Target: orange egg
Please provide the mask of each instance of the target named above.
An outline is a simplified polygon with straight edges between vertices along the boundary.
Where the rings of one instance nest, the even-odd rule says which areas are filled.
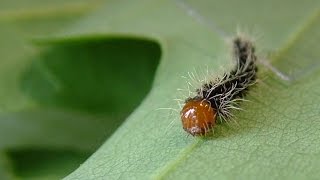
[[[184,130],[194,136],[203,135],[205,135],[209,133],[212,129],[215,124],[216,118],[216,110],[210,106],[210,102],[209,102],[205,100],[202,99],[198,100],[190,100],[186,102],[180,113],[181,118]]]

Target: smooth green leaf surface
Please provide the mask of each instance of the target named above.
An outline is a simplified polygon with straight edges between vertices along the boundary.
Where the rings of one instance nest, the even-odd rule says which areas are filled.
[[[239,1],[205,0],[198,1],[148,0],[122,1],[110,0],[90,13],[84,10],[70,19],[63,15],[54,24],[50,19],[33,23],[39,25],[38,33],[34,33],[34,26],[29,26],[21,20],[11,24],[7,31],[0,33],[1,39],[0,45],[1,59],[0,85],[5,88],[0,88],[0,151],[9,150],[9,158],[15,172],[9,172],[26,178],[59,178],[84,159],[105,139],[104,144],[87,160],[65,179],[261,179],[317,179],[320,175],[319,134],[320,121],[319,104],[320,70],[318,45],[317,41],[320,37],[320,5],[318,1],[278,1],[274,0],[259,2],[252,0]],[[230,50],[221,34],[214,30],[219,29],[231,36],[236,33],[237,27],[258,37],[257,48],[260,57],[271,53],[269,61],[278,69],[291,77],[291,81],[284,81],[260,64],[259,82],[246,97],[249,101],[241,104],[244,111],[235,112],[237,124],[232,122],[217,125],[213,137],[199,138],[189,136],[182,130],[178,112],[162,109],[169,108],[180,109],[174,99],[182,98],[188,93],[180,94],[176,89],[186,89],[187,85],[181,76],[188,76],[188,72],[194,72],[200,79],[209,70],[213,78],[229,69],[232,65],[229,55]],[[208,22],[203,22],[182,7],[187,4],[202,15]],[[156,66],[157,70],[151,90],[139,106],[140,101],[149,90]],[[32,167],[25,163],[30,158],[37,160]],[[45,38],[32,39],[36,45],[27,40],[38,35]],[[3,19],[5,24],[13,21],[5,15]],[[121,124],[123,119],[137,106],[134,112]],[[56,29],[47,28],[47,23],[53,25]],[[18,28],[27,28],[27,32],[23,33]],[[21,53],[11,53],[15,50]]]
[[[175,90],[186,86],[180,77],[195,68],[199,71],[205,71],[207,65],[213,72],[217,72],[221,64],[229,64],[221,57],[227,52],[221,37],[188,15],[172,1],[141,1],[129,3],[111,2],[105,9],[92,15],[63,35],[74,36],[90,34],[110,33],[142,35],[156,39],[162,47],[162,59],[152,91],[144,102],[103,146],[84,164],[65,179],[99,179],[136,178],[193,179],[197,178],[204,179],[271,179],[297,179],[304,178],[311,179],[319,177],[318,167],[320,163],[319,150],[319,97],[318,88],[320,84],[317,46],[304,46],[319,37],[319,3],[312,1],[302,3],[290,1],[270,1],[263,3],[254,1],[224,2],[194,2],[194,6],[214,23],[227,32],[233,32],[239,24],[245,27],[256,28],[263,33],[263,42],[256,47],[267,51],[279,51],[279,55],[271,59],[279,69],[294,77],[291,82],[285,82],[268,71],[263,72],[258,75],[262,80],[248,96],[250,102],[242,104],[245,112],[236,112],[238,126],[224,124],[216,127],[214,137],[202,139],[188,136],[182,131],[177,112],[172,117],[168,111],[155,111],[160,107],[170,107],[177,108],[172,100],[176,97]],[[301,76],[296,74],[296,69],[309,75]],[[313,71],[309,73],[310,62],[315,63]]]

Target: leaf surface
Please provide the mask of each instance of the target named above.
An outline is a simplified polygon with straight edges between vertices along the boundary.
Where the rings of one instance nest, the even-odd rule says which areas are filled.
[[[134,36],[145,36],[159,42],[162,48],[162,58],[152,90],[142,104],[91,158],[66,179],[113,179],[122,178],[191,179],[199,178],[244,179],[306,178],[310,179],[318,177],[319,153],[319,95],[317,88],[320,82],[318,61],[319,57],[315,40],[319,35],[319,4],[312,1],[302,3],[289,1],[259,3],[254,1],[228,2],[195,2],[190,4],[197,9],[215,25],[228,33],[233,32],[239,24],[244,27],[255,28],[263,32],[263,42],[257,43],[257,48],[261,47],[265,52],[277,52],[271,59],[275,66],[292,77],[292,81],[286,82],[262,67],[262,71],[259,75],[263,82],[258,84],[246,98],[252,102],[242,103],[243,112],[235,112],[239,126],[225,124],[217,126],[213,137],[204,139],[187,136],[182,130],[178,113],[156,110],[163,107],[179,109],[173,100],[177,96],[175,89],[186,87],[181,76],[195,70],[203,73],[207,66],[215,73],[219,73],[219,66],[228,67],[230,63],[225,56],[229,52],[222,37],[189,15],[173,1],[139,1],[126,4],[110,1],[104,10],[93,14],[77,25],[57,37],[96,35],[94,34],[128,34]],[[310,73],[311,63],[316,64]],[[307,74],[301,75],[296,72]]]
[[[83,9],[70,20],[64,15],[53,24],[54,29],[48,28],[45,18],[41,20],[39,33],[34,33],[35,26],[23,23],[19,15],[12,19],[20,19],[14,26],[30,28],[23,36],[32,37],[40,34],[45,39],[35,39],[41,45],[32,46],[19,36],[2,34],[3,39],[8,38],[0,46],[1,53],[5,60],[1,61],[0,84],[6,88],[0,89],[1,107],[0,128],[15,127],[13,131],[0,130],[5,135],[13,138],[0,138],[0,148],[29,146],[44,148],[71,149],[78,151],[90,151],[99,144],[92,141],[98,138],[109,138],[84,164],[64,179],[216,179],[315,179],[320,176],[318,169],[320,164],[319,145],[319,100],[320,70],[318,44],[317,40],[320,36],[320,21],[319,2],[311,0],[305,1],[272,1],[259,2],[251,0],[239,1],[154,1],[147,0],[123,1],[110,0],[87,16]],[[219,31],[232,36],[238,27],[262,33],[262,40],[257,42],[257,48],[260,56],[272,54],[269,59],[276,68],[290,76],[292,80],[288,82],[281,79],[261,65],[258,76],[261,80],[246,97],[251,102],[245,102],[240,105],[246,111],[234,112],[238,123],[221,124],[216,126],[214,136],[205,138],[197,138],[189,136],[182,130],[178,112],[162,109],[167,108],[180,109],[174,99],[185,97],[175,90],[188,88],[182,76],[188,77],[188,72],[193,72],[200,80],[209,68],[213,78],[232,67],[229,55],[230,50]],[[118,129],[114,131],[133,108],[139,104],[139,100],[130,98],[145,96],[159,57],[159,47],[161,47],[161,58],[151,90],[144,100]],[[202,22],[196,15],[190,16],[183,5],[188,5],[203,16],[207,22]],[[120,51],[122,65],[109,63]],[[53,158],[50,168],[63,167]],[[12,46],[7,46],[9,37],[17,37]],[[44,136],[38,138],[39,133],[60,138],[48,139]],[[96,117],[102,115],[105,121],[101,123]],[[103,94],[115,94],[115,99]],[[118,45],[119,40],[128,45]],[[19,48],[19,53],[9,53]],[[3,15],[3,20],[8,21],[7,15]],[[25,130],[18,129],[24,124]],[[119,112],[115,116],[110,112]],[[5,74],[12,74],[9,78]],[[107,102],[119,102],[114,104]]]

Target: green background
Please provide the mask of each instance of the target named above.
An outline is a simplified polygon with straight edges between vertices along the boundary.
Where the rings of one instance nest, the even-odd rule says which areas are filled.
[[[319,1],[255,1],[251,0],[239,1],[169,1],[141,0],[129,1],[103,0],[85,1],[47,1],[31,0],[22,2],[5,0],[0,2],[0,179],[106,179],[317,179],[320,175],[320,137],[319,94],[320,80],[318,41],[320,37],[320,18]],[[188,76],[188,72],[194,72],[201,80],[208,69],[215,77],[232,67],[229,56],[230,49],[217,29],[223,30],[228,36],[233,36],[238,29],[256,38],[256,45],[259,57],[266,59],[282,72],[290,77],[292,81],[284,81],[263,66],[259,66],[259,82],[246,97],[250,101],[240,104],[244,111],[234,112],[237,123],[232,122],[216,125],[214,136],[203,138],[188,136],[181,127],[178,112],[165,109],[170,108],[180,110],[174,99],[183,98],[186,92],[179,93],[176,89],[186,89],[187,85],[183,76]],[[205,22],[188,12],[182,5],[187,5],[202,15]]]

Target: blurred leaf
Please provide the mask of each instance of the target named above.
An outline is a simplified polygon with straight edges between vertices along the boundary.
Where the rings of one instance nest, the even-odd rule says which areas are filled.
[[[84,16],[84,15],[97,8],[105,0],[93,0],[89,1],[85,0],[68,0],[70,1],[56,0],[52,1],[46,0],[33,0],[23,1],[5,0],[0,1],[0,25],[6,26],[8,24],[15,26],[18,31],[23,34],[27,35],[38,36],[47,35],[50,33],[58,31],[69,25],[71,25]]]
[[[70,150],[81,153],[87,157],[109,136],[113,133],[116,129],[141,101],[150,87],[159,58],[160,50],[156,43],[128,38],[115,40],[97,37],[78,40],[76,39],[54,43],[49,46],[32,44],[28,39],[28,35],[22,34],[13,26],[6,26],[0,33],[1,40],[0,45],[1,56],[0,65],[0,100],[0,151],[10,152],[18,150],[26,157],[30,154],[24,149],[51,149],[61,151],[66,151]],[[42,169],[33,165],[44,163],[48,163],[46,170],[49,177],[54,179],[65,175],[80,164],[72,163],[72,159],[67,158],[58,161],[62,163],[50,164],[50,159],[44,159],[42,163],[37,160],[27,162],[31,166],[22,173],[20,168],[14,172],[23,178],[37,178]],[[21,161],[14,161],[14,166],[21,166]],[[70,164],[70,166],[60,167],[62,164]],[[58,173],[54,170],[62,168]],[[127,59],[132,60],[127,63]]]
[[[153,74],[157,65],[157,60],[160,55],[159,47],[154,43],[139,40],[121,39],[112,40],[112,39],[99,38],[86,40],[82,39],[57,43],[50,47],[45,52],[34,58],[33,62],[23,75],[22,82],[22,90],[34,99],[42,104],[59,107],[77,109],[94,113],[98,113],[111,114],[115,116],[129,113],[139,102],[147,92],[153,79],[148,75]]]
[[[84,114],[47,110],[41,110],[33,111],[29,110],[29,112],[24,112],[4,114],[0,115],[0,149],[3,149],[36,147],[40,148],[42,147],[51,148],[74,149],[83,152],[91,152],[97,148],[102,143],[105,138],[113,132],[121,122],[113,123],[111,125],[110,121],[115,119],[109,119],[105,116],[95,116]]]
[[[12,161],[14,172],[16,172],[16,176],[23,179],[37,180],[35,179],[44,180],[53,180],[60,179],[67,174],[71,172],[74,167],[76,167],[86,159],[87,154],[75,152],[65,151],[43,150],[35,150],[27,149],[25,150],[17,150],[11,151],[8,155]]]
[[[75,148],[79,150],[95,150],[107,136],[111,135],[113,132],[140,102],[150,87],[155,69],[157,65],[160,51],[156,45],[150,42],[126,39],[120,40],[106,40],[102,38],[98,40],[87,40],[68,42],[59,42],[51,47],[43,47],[44,51],[39,51],[38,55],[24,61],[26,65],[20,70],[15,67],[2,66],[5,70],[10,70],[13,78],[14,86],[8,86],[8,78],[2,77],[8,93],[3,93],[2,105],[6,107],[9,103],[9,109],[3,108],[10,113],[0,113],[0,147],[7,148],[23,146],[27,146]],[[33,103],[12,110],[13,106],[25,101]],[[10,89],[14,89],[17,93],[9,95]],[[13,103],[9,100],[21,96]],[[126,49],[126,53],[121,52]],[[12,113],[13,110],[18,112]]]
[[[13,172],[8,159],[5,155],[5,154],[1,152],[0,155],[0,179],[3,180],[9,180],[14,178]]]

